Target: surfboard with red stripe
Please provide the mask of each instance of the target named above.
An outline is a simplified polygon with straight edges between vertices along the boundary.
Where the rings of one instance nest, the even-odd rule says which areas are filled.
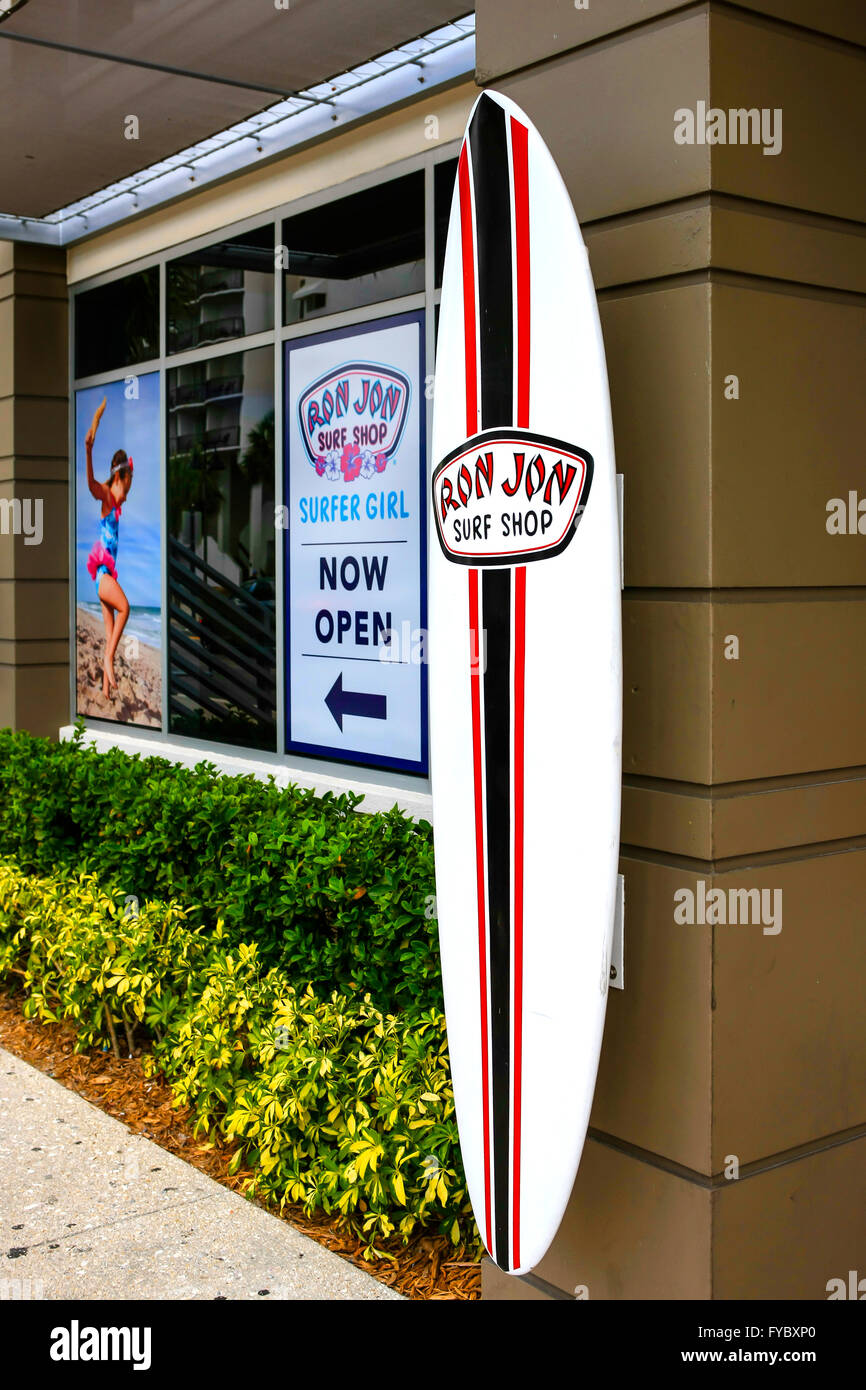
[[[485,91],[473,107],[459,159],[446,252],[438,334],[434,401],[430,602],[431,745],[438,915],[448,1034],[461,1147],[473,1208],[486,1248],[501,1269],[518,1274],[538,1264],[556,1233],[572,1187],[588,1126],[606,1006],[618,855],[621,758],[620,568],[614,456],[603,342],[587,255],[567,191],[543,140],[523,112],[506,97]]]

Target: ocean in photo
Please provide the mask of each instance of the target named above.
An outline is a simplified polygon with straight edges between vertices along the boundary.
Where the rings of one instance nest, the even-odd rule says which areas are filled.
[[[134,636],[142,643],[160,650],[162,639],[162,624],[160,607],[131,606],[123,637]],[[95,617],[102,623],[102,611],[99,602],[79,602],[77,606]]]

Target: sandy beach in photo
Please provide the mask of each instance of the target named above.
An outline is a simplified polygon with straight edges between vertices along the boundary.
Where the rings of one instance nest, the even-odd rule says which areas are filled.
[[[77,710],[80,715],[159,728],[161,724],[162,691],[161,686],[161,654],[159,649],[138,640],[138,655],[128,657],[129,642],[126,634],[121,638],[114,663],[117,686],[108,699],[102,695],[102,667],[105,644],[105,629],[102,621],[79,606],[76,611],[77,657]]]

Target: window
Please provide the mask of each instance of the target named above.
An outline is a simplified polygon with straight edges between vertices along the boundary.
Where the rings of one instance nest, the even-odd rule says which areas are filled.
[[[274,450],[273,350],[265,347],[175,368],[168,372],[168,534],[169,730],[174,733],[273,750],[276,745]]]
[[[159,267],[154,267],[79,294],[75,298],[75,373],[78,378],[88,377],[154,359],[159,356]]]
[[[273,329],[274,240],[272,224],[242,235],[235,236],[170,261],[167,268],[167,347],[169,353],[178,353]]]
[[[423,291],[425,278],[424,175],[419,171],[328,203],[283,220],[284,320],[285,325]]]
[[[426,775],[426,672],[401,661],[382,665],[365,651],[367,633],[425,628],[426,444],[425,379],[439,296],[445,240],[457,160],[437,145],[401,171],[298,212],[292,205],[261,214],[257,227],[219,230],[202,246],[181,244],[106,282],[74,289],[73,371],[76,576],[71,626],[77,635],[75,709],[90,720],[138,726],[151,736],[390,769],[399,775]],[[94,420],[101,421],[91,451],[97,478],[107,479],[119,454],[126,453],[132,485],[103,518],[88,487],[86,438]],[[103,689],[109,632],[101,591],[110,560],[131,612],[112,657],[118,688]],[[323,456],[306,457],[298,392],[309,392],[305,419]],[[362,516],[362,532],[337,536],[337,522]],[[352,714],[352,702],[369,693],[373,712]],[[333,641],[324,635],[329,613],[334,619]]]
[[[457,159],[451,159],[438,163],[434,169],[434,283],[437,288],[441,287],[444,267],[445,251],[454,185],[458,163]]]

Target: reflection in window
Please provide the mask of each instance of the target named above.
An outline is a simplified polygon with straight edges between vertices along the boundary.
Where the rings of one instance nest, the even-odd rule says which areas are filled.
[[[176,368],[167,372],[169,565],[169,726],[172,733],[273,750],[276,745],[274,454],[273,350],[267,346]]]
[[[288,324],[424,291],[424,176],[421,170],[283,220],[284,322]]]
[[[81,293],[75,296],[75,376],[82,378],[151,360],[159,356],[159,268],[154,267]]]
[[[175,353],[273,329],[273,289],[274,259],[273,226],[269,225],[245,234],[234,236],[171,261],[167,266],[168,353]]]
[[[445,253],[453,190],[457,172],[458,160],[454,158],[437,163],[434,168],[434,287],[441,287],[443,276]]]

